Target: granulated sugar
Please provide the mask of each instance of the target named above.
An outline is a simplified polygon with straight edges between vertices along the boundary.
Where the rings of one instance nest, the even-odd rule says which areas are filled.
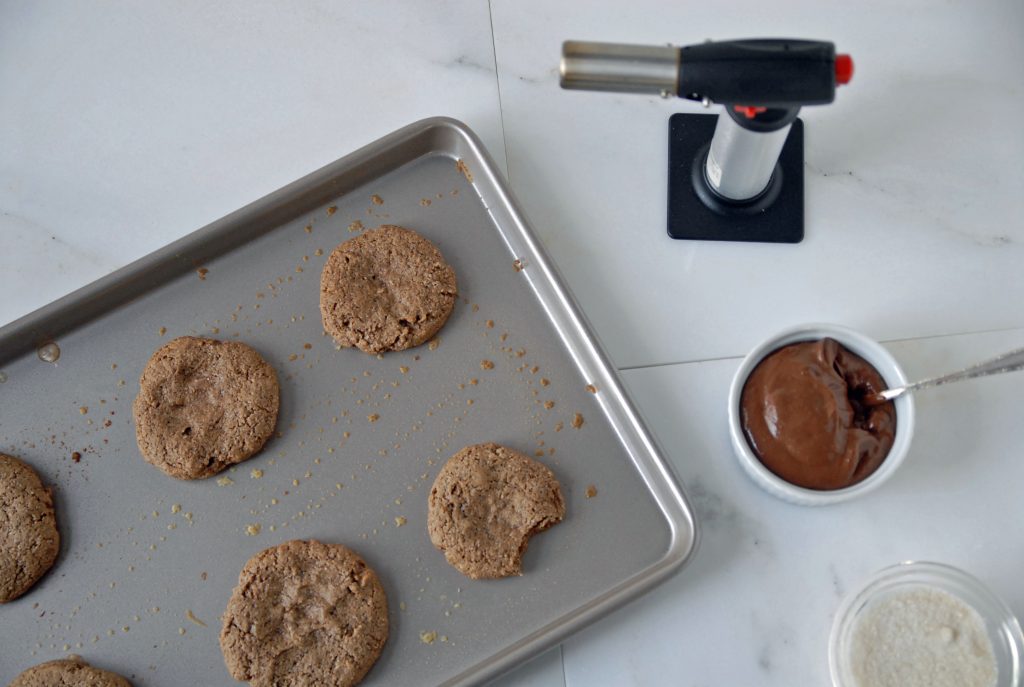
[[[995,687],[997,678],[997,667],[991,642],[981,617],[974,609],[955,596],[936,588],[923,586],[893,593],[874,602],[862,612],[853,629],[850,648],[850,664],[857,687]]]

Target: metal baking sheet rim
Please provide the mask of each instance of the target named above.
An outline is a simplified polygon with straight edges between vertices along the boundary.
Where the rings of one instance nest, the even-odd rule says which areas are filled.
[[[470,162],[474,188],[497,225],[515,229],[501,234],[511,249],[529,268],[522,271],[581,372],[609,391],[600,397],[601,406],[672,531],[669,546],[661,559],[588,604],[578,608],[449,680],[445,685],[468,685],[491,679],[552,646],[661,583],[691,560],[699,543],[699,532],[693,511],[662,452],[628,396],[590,326],[532,229],[479,138],[463,122],[447,117],[430,117],[403,127],[126,266],[0,328],[0,364],[63,335],[107,311],[127,303],[179,275],[273,229],[299,212],[296,208],[317,204],[427,155],[440,153]]]

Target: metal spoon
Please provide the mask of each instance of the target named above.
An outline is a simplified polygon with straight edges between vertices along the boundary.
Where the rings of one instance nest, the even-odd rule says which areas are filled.
[[[945,375],[924,380],[864,396],[862,403],[867,406],[874,406],[883,404],[896,398],[908,391],[913,391],[924,388],[938,386],[952,382],[1009,372],[1018,371],[1024,369],[1024,348],[1003,354],[992,359],[969,367],[963,370]]]

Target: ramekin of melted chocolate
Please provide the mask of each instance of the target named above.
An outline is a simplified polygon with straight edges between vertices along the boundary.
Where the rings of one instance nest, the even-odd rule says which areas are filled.
[[[745,382],[740,401],[741,422],[747,441],[760,462],[778,476],[794,485],[815,490],[837,490],[856,484],[874,473],[889,453],[895,440],[896,412],[891,402],[870,408],[860,403],[865,395],[887,389],[886,384],[875,368],[831,338],[787,345],[771,353],[760,362]]]

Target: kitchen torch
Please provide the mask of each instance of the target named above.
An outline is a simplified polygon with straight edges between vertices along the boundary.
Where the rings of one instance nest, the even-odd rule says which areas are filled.
[[[784,39],[747,39],[671,47],[568,41],[562,45],[561,88],[673,96],[701,102],[706,108],[713,103],[725,106],[718,115],[676,113],[670,118],[669,157],[668,232],[672,238],[685,239],[798,243],[803,237],[803,123],[797,116],[802,106],[826,104],[834,101],[836,85],[848,84],[854,71],[851,56],[837,53],[831,42]]]

